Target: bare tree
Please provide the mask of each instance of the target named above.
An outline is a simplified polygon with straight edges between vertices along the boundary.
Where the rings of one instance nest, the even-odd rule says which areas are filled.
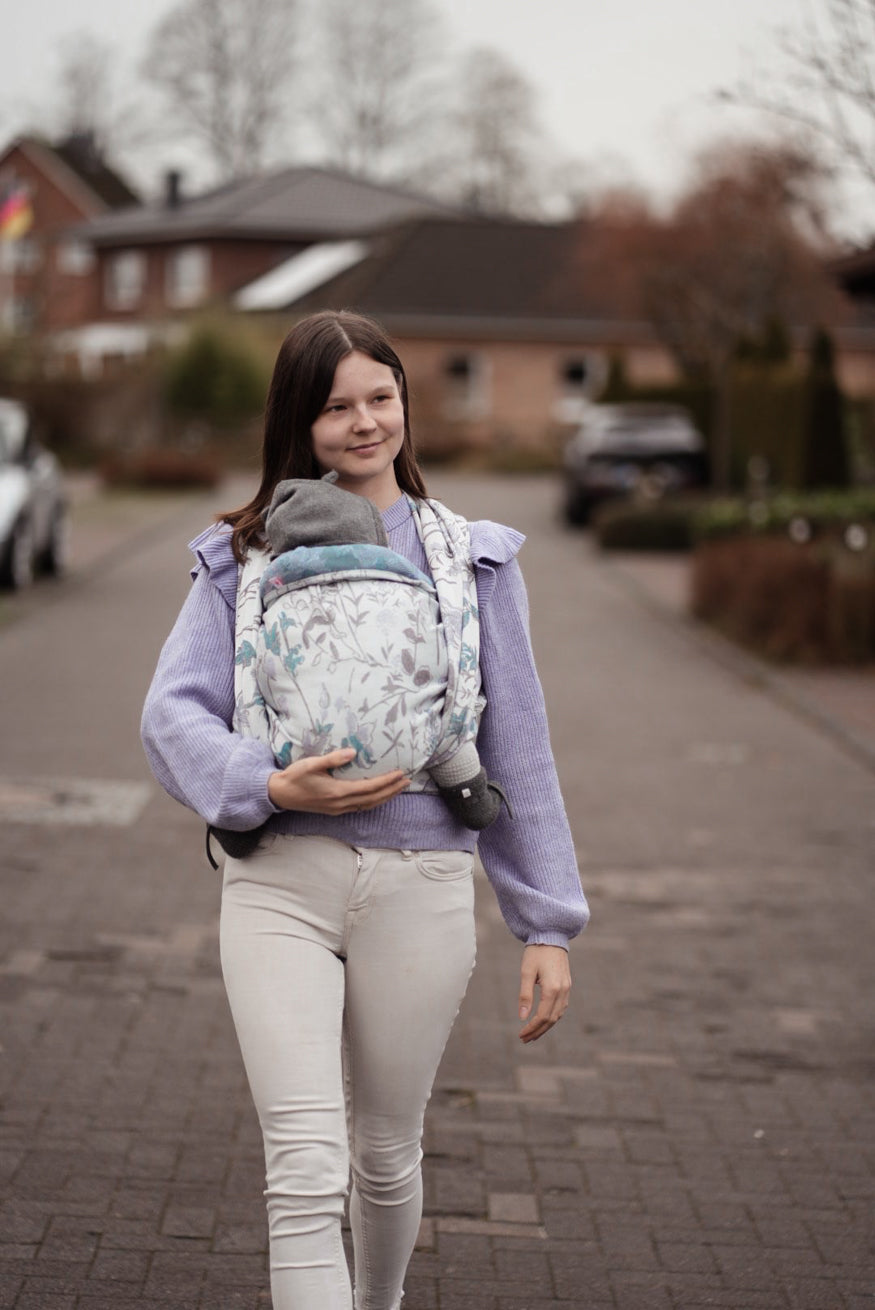
[[[314,124],[330,163],[372,177],[409,177],[438,129],[440,113],[440,63],[437,53],[446,46],[442,23],[428,0],[324,0],[318,11],[318,49],[312,110]]]
[[[273,141],[283,128],[290,100],[296,13],[295,0],[180,0],[152,32],[143,68],[144,75],[162,92],[178,131],[206,148],[221,179],[229,179],[259,169]]]
[[[801,7],[797,25],[778,34],[778,48],[784,59],[784,75],[761,72],[720,95],[725,101],[760,109],[794,126],[826,147],[840,165],[875,187],[875,0],[819,0]]]
[[[147,136],[146,119],[130,84],[121,90],[122,77],[118,51],[112,44],[85,30],[67,33],[56,47],[55,99],[47,117],[51,135],[87,141],[97,156],[103,158],[117,156],[142,144]]]
[[[536,91],[522,72],[507,58],[495,50],[485,47],[471,50],[461,64],[459,104],[452,120],[452,142],[454,149],[449,176],[459,199],[476,209],[498,213],[535,213],[540,207],[539,164],[545,148],[538,120]]]

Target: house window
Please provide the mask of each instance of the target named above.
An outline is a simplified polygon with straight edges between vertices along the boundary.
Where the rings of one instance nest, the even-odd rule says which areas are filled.
[[[142,251],[122,251],[110,256],[107,263],[104,291],[104,297],[107,308],[115,310],[129,310],[135,308],[142,299],[145,287],[146,273],[146,257]]]
[[[558,383],[553,409],[553,417],[561,422],[574,423],[579,421],[586,405],[603,380],[604,364],[599,355],[582,353],[563,357],[558,363]]]
[[[485,417],[489,413],[490,401],[487,362],[482,355],[475,352],[460,352],[447,357],[444,364],[444,413],[447,418],[461,420],[471,420]]]
[[[206,299],[209,289],[210,257],[208,249],[202,246],[186,246],[170,252],[167,257],[166,270],[166,298],[168,305],[177,308],[191,307],[200,304]]]
[[[93,249],[86,242],[69,239],[62,241],[57,248],[57,268],[59,273],[70,276],[86,276],[92,272],[95,261]]]
[[[565,360],[562,367],[562,373],[563,389],[566,393],[575,394],[583,392],[588,375],[587,360],[583,357],[572,357]]]

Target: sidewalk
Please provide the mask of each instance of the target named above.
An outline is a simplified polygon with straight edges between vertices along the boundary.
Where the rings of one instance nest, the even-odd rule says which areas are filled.
[[[405,1310],[705,1310],[862,1310],[875,1304],[870,1243],[875,1170],[873,1155],[871,886],[875,796],[870,768],[835,736],[788,706],[746,665],[704,654],[700,634],[671,610],[668,571],[646,584],[556,526],[548,482],[445,476],[429,482],[459,512],[513,522],[529,535],[521,560],[530,592],[533,638],[552,721],[553,744],[594,922],[572,949],[573,1008],[545,1041],[523,1048],[515,1015],[520,950],[502,922],[485,877],[477,876],[478,964],[440,1070],[425,1127],[425,1216],[407,1284]],[[269,1306],[261,1147],[222,988],[217,949],[218,882],[201,858],[202,825],[149,782],[135,732],[139,708],[158,648],[187,589],[185,542],[239,494],[226,486],[218,494],[127,506],[81,503],[77,571],[0,629],[0,681],[15,692],[0,703],[0,809],[4,825],[0,935],[0,1179],[0,1310],[265,1310]],[[46,796],[46,807],[22,811],[21,780]]]

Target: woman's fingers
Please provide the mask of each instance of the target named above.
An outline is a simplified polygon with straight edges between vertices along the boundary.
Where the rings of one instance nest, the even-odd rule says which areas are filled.
[[[317,813],[338,814],[375,808],[405,790],[410,780],[399,770],[369,778],[350,780],[334,777],[331,770],[341,767],[355,757],[355,750],[343,749],[318,757],[306,757],[271,775],[268,788],[271,800],[281,808]]]
[[[526,946],[523,958],[519,999],[519,1016],[522,1021],[530,1016],[536,985],[540,991],[538,1009],[518,1035],[525,1044],[544,1035],[561,1018],[568,1006],[571,987],[571,979],[567,952],[563,948],[544,945]]]

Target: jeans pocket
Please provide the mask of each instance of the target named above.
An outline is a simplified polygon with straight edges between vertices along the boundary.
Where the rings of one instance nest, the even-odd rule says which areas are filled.
[[[473,873],[474,858],[472,854],[466,851],[421,850],[413,852],[416,865],[420,873],[427,878],[438,881],[456,881],[471,877]]]

